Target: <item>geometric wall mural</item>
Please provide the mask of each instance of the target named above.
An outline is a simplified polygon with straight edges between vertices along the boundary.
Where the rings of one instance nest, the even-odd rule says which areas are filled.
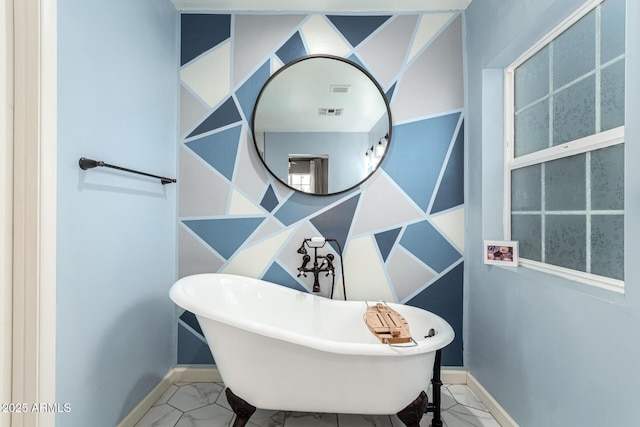
[[[441,315],[455,328],[456,340],[442,352],[444,366],[462,366],[462,287],[464,224],[464,199],[463,176],[464,142],[462,43],[462,26],[460,13],[368,16],[305,14],[257,15],[235,14],[183,14],[181,32],[181,133],[179,141],[179,275],[218,271],[260,278],[311,293],[312,278],[296,277],[302,258],[296,251],[305,237],[320,236],[335,238],[343,250],[345,289],[349,299],[385,300],[419,306]],[[357,188],[337,195],[318,197],[289,190],[268,174],[255,152],[250,126],[253,107],[262,86],[274,72],[288,62],[309,54],[334,54],[357,62],[376,78],[390,102],[393,124],[389,150],[376,174]],[[209,364],[213,362],[195,315],[181,310],[178,321],[178,364]],[[343,298],[341,274],[337,269],[334,298]],[[331,294],[331,281],[323,281],[321,295]]]

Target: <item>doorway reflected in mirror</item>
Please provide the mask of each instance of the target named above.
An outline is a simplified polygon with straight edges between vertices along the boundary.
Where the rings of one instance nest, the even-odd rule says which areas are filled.
[[[290,187],[306,193],[319,194],[328,194],[328,163],[329,159],[327,155],[289,155],[288,170],[288,183]]]

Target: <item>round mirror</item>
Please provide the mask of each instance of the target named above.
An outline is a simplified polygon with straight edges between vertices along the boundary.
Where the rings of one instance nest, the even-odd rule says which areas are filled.
[[[341,57],[323,56],[307,56],[288,64],[271,76],[262,89],[256,102],[252,123],[255,146],[266,168],[282,183],[295,190],[312,194],[327,195],[344,192],[361,184],[376,170],[386,153],[390,142],[391,120],[389,105],[381,88],[368,72],[358,65]]]

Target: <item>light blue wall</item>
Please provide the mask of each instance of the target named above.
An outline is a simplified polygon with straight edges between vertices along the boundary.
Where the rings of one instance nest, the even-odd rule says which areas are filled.
[[[640,6],[636,0],[627,0],[626,114],[625,223],[626,292],[623,296],[520,267],[515,270],[483,265],[481,259],[482,239],[502,238],[500,215],[502,211],[503,95],[503,69],[582,4],[582,0],[533,1],[519,0],[475,0],[466,12],[467,106],[466,194],[467,222],[465,277],[465,362],[470,371],[522,427],[611,426],[633,426],[640,420],[640,383],[638,326],[640,322],[640,268],[637,262],[640,250],[636,242],[640,232],[640,170],[634,166],[634,159],[640,158],[640,124],[636,118],[640,116],[640,86],[636,77],[640,74]]]
[[[71,404],[71,413],[57,414],[56,427],[113,427],[153,388],[175,363],[176,329],[174,307],[168,297],[168,289],[175,279],[176,184],[163,186],[157,181],[104,168],[83,171],[78,168],[78,159],[83,156],[118,165],[171,177],[176,175],[177,95],[178,91],[177,60],[178,14],[168,1],[144,0],[114,0],[108,1],[58,0],[58,155],[56,397],[58,402]]]

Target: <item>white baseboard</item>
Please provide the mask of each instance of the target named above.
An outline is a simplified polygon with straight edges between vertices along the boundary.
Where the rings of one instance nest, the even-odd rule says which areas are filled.
[[[504,409],[473,376],[473,375],[467,372],[467,386],[485,406],[501,426],[502,427],[519,427],[518,425]]]
[[[441,369],[441,381],[445,384],[452,384],[467,385],[467,370],[463,369]]]
[[[178,366],[171,369],[158,385],[152,389],[149,393],[116,427],[132,427],[152,408],[154,404],[169,388],[172,384],[182,382],[221,382],[222,379],[217,368],[209,367],[185,366]],[[518,425],[477,380],[465,369],[442,369],[441,374],[442,383],[467,385],[494,417],[502,427],[518,427]]]
[[[172,369],[173,375],[173,382],[222,382],[222,378],[219,373],[218,369],[214,367],[191,366],[187,365],[180,365]]]
[[[171,369],[163,379],[142,400],[120,423],[115,427],[134,427],[137,422],[152,408],[154,404],[169,388],[172,384],[180,382],[221,382],[222,380],[218,371],[216,368],[208,367],[182,366],[178,366]]]

